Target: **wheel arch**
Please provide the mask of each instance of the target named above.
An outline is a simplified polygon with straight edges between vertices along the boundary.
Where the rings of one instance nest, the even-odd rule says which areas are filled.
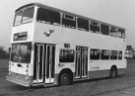
[[[73,77],[73,73],[72,70],[68,68],[66,68],[62,69],[59,73],[59,77],[62,73],[67,73],[72,75]]]
[[[71,75],[73,81],[73,74],[72,70],[68,68],[65,68],[61,70],[58,75],[58,83],[60,83],[60,77],[62,73],[67,73]]]
[[[110,69],[110,70],[109,74],[110,78],[116,78],[118,75],[118,70],[117,65],[112,65]]]
[[[110,69],[111,70],[115,69],[115,70],[119,69],[117,67],[117,65],[112,65]]]

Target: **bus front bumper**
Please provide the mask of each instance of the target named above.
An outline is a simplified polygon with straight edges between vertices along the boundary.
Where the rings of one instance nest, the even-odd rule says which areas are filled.
[[[21,85],[26,87],[30,87],[32,84],[32,77],[23,75],[21,74],[14,73],[10,73],[10,75],[6,76],[6,79],[11,82],[16,84]]]

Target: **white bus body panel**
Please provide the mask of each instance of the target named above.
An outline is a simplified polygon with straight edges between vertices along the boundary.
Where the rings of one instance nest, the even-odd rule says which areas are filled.
[[[16,26],[12,28],[11,41],[10,39],[11,43],[15,43],[18,42],[16,43],[21,42],[29,42],[33,41],[33,36],[34,38],[33,34],[34,35],[33,31],[34,33],[34,23],[26,23],[28,24],[24,24],[20,26]],[[27,39],[22,41],[13,41],[13,37],[15,33],[21,33],[22,32],[27,32]]]
[[[125,48],[125,44],[123,40],[123,39],[117,37],[113,37],[101,34],[96,34],[92,32],[80,31],[80,30],[68,28],[57,26],[45,24],[37,23],[35,28],[34,41],[37,42],[42,42],[46,43],[44,42],[50,43],[48,42],[53,43],[70,43],[76,45],[88,46],[94,48],[94,47],[96,48],[105,49],[116,50],[120,50]],[[51,33],[50,36],[47,37],[44,33],[44,32],[49,33],[49,30],[53,30],[54,32]]]

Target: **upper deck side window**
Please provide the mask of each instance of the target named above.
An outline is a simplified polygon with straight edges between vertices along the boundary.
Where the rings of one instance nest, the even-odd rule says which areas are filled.
[[[113,36],[118,37],[119,33],[118,35],[118,28],[113,26],[111,26],[110,31],[110,35]]]
[[[81,29],[88,31],[89,29],[89,23],[87,19],[81,18],[78,17],[77,20],[78,28]]]
[[[28,7],[21,9],[16,12],[14,22],[14,26],[15,26],[26,23],[32,22],[34,11],[34,7]]]
[[[121,33],[121,37],[124,38],[125,38],[125,30],[121,28],[119,28],[119,32]]]
[[[109,33],[109,26],[106,24],[101,24],[101,31],[103,34],[108,35]]]
[[[38,10],[37,17],[37,21],[44,23],[56,24],[60,24],[60,13],[52,10],[40,8]]]
[[[90,23],[89,27],[90,25],[90,30],[94,32],[99,32],[100,30],[100,24],[97,22],[93,20],[92,21],[91,19]]]
[[[76,26],[76,17],[71,15],[65,14],[63,14],[62,17],[62,25],[63,25],[67,27],[75,28]]]
[[[125,30],[124,29],[113,26],[111,26],[110,33],[109,35],[122,38],[125,38]]]

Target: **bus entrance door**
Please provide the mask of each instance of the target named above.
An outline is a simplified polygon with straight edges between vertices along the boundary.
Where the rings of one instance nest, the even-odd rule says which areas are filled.
[[[46,54],[45,58],[46,56],[45,63],[45,83],[53,83],[54,82],[55,70],[55,45],[51,44],[47,44],[46,47]]]
[[[45,45],[43,44],[35,44],[34,49],[34,67],[33,78],[35,83],[43,82],[44,78],[43,74],[44,76],[44,65],[45,57],[44,59],[45,53]]]
[[[34,54],[35,52],[34,57],[35,57],[34,60],[34,70],[33,74],[34,72],[33,78],[35,83],[53,83],[54,81],[54,74],[55,74],[54,72],[55,68],[54,70],[55,64],[55,45],[49,44],[35,44],[35,49],[33,50],[35,50]]]
[[[75,68],[75,78],[80,78],[81,79],[89,77],[88,76],[88,47],[80,46],[76,46],[76,55]]]

